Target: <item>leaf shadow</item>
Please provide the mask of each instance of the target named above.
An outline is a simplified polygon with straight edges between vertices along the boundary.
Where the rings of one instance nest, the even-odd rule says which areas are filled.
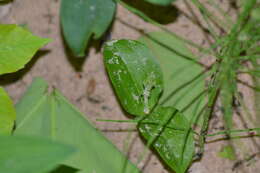
[[[0,4],[0,6],[5,5],[9,3],[12,3],[14,1],[12,0],[4,0],[6,1],[1,1]]]
[[[4,86],[10,84],[14,83],[25,76],[32,68],[39,59],[44,57],[44,56],[50,52],[50,50],[44,49],[43,50],[39,50],[30,61],[26,64],[24,68],[21,69],[16,72],[0,75],[0,85]]]
[[[81,170],[65,165],[61,165],[57,167],[57,168],[50,172],[51,173],[76,173]]]
[[[167,24],[171,23],[175,21],[179,15],[179,11],[178,10],[175,6],[171,5],[166,6],[162,6],[149,3],[142,0],[124,0],[124,2],[133,7],[144,13],[152,19],[156,21],[161,24]]]

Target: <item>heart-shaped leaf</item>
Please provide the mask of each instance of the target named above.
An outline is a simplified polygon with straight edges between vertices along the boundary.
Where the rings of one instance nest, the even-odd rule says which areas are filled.
[[[162,107],[158,106],[154,111],[143,120],[139,124],[139,131],[144,137],[157,151],[161,157],[165,162],[171,168],[177,173],[184,173],[189,166],[192,160],[195,148],[194,143],[193,134],[190,128],[190,125],[186,118],[177,110],[171,107]]]
[[[133,115],[140,116],[145,115],[150,113],[153,108],[157,103],[160,95],[163,89],[163,79],[161,70],[159,65],[155,57],[151,53],[149,49],[143,44],[137,41],[129,40],[112,40],[114,41],[107,42],[104,51],[104,60],[106,68],[113,86],[123,108],[129,113]]]
[[[76,150],[69,146],[48,140],[43,138],[14,136],[0,136],[0,173],[26,173],[45,172],[49,171],[53,169],[58,166],[58,164],[64,160]]]
[[[49,93],[48,92],[48,86],[46,82],[41,79],[37,79],[33,83],[19,103],[16,105],[17,111],[17,127],[14,133],[16,135],[22,134],[25,135],[34,135],[51,138],[61,142],[75,147],[78,151],[74,156],[64,162],[63,164],[79,170],[77,173],[105,173],[109,172],[118,173],[139,173],[138,169],[125,158],[122,153],[117,150],[102,134],[89,123],[81,113],[62,96],[59,92],[55,90]]]
[[[16,114],[14,106],[12,102],[12,101],[8,95],[2,87],[0,87],[0,122],[0,134],[11,134],[14,124],[14,122],[16,118]]]
[[[43,39],[33,35],[28,31],[16,25],[4,25],[0,24],[0,75],[5,73],[9,73],[14,72],[24,67],[25,64],[28,63],[33,56],[39,48],[46,44],[51,40],[47,39]]]
[[[61,3],[60,15],[61,19],[61,23],[65,39],[68,45],[76,57],[77,56],[85,56],[85,50],[87,46],[89,40],[92,34],[94,34],[94,38],[96,39],[100,38],[105,31],[106,31],[112,20],[116,9],[116,3],[112,0],[62,0]]]

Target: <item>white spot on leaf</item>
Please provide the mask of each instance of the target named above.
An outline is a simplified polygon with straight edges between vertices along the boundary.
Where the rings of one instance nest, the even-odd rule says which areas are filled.
[[[96,7],[92,5],[91,7],[90,5],[90,10],[93,11],[95,11]]]
[[[112,45],[118,41],[119,40],[113,40],[106,43],[108,46],[114,46]]]
[[[133,93],[132,95],[134,100],[137,100],[135,101],[139,102],[139,96],[138,96]]]

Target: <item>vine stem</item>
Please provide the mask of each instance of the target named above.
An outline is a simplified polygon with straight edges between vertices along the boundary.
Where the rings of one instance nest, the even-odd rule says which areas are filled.
[[[191,128],[191,132],[198,136],[209,137],[221,135],[225,134],[242,133],[247,132],[260,131],[260,128],[249,128],[247,129],[238,129],[228,130],[220,131],[215,133],[209,134],[200,134],[195,131],[192,129]],[[106,122],[124,123],[133,123],[138,124],[138,121],[136,120],[114,120],[100,119],[96,119],[97,121]],[[187,129],[179,129],[169,126],[164,127],[167,128],[172,128],[174,130],[187,131]],[[145,121],[142,123],[158,124],[158,123],[150,121]]]
[[[226,134],[229,133],[227,134],[231,133],[229,134],[238,133],[247,132],[260,131],[260,128],[250,128],[246,129],[240,129],[230,130],[222,131],[211,134],[204,135],[207,137],[215,136],[220,135]]]

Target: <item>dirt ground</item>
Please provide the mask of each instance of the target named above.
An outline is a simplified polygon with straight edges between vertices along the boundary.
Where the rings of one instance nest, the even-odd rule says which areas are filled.
[[[1,77],[0,84],[4,86],[16,103],[35,77],[43,77],[51,85],[57,88],[74,104],[85,114],[90,121],[103,131],[104,135],[108,137],[119,149],[123,151],[123,144],[128,134],[125,132],[118,132],[118,130],[132,127],[126,124],[97,122],[96,118],[105,119],[127,119],[120,107],[116,99],[106,74],[102,60],[102,55],[97,48],[100,43],[94,40],[90,44],[89,52],[85,59],[73,59],[67,52],[61,35],[59,21],[59,0],[17,0],[0,8],[0,23],[13,23],[26,25],[33,33],[42,37],[51,38],[53,41],[45,47],[39,51],[32,61],[22,70],[17,73]],[[139,0],[127,0],[133,5],[139,5],[150,16],[164,24],[173,31],[200,44],[204,42],[204,36],[199,27],[195,26],[187,16],[193,16],[184,1],[179,1],[175,6],[159,9],[157,7],[143,3]],[[192,173],[221,173],[240,172],[255,173],[260,172],[260,162],[258,157],[255,157],[249,161],[232,161],[218,157],[217,154],[223,145],[228,144],[224,141],[217,140],[206,145],[205,154],[200,162],[193,163],[189,170]],[[111,29],[111,35],[112,39],[127,38],[136,39],[142,35],[124,22],[147,31],[145,32],[159,30],[151,25],[146,23],[120,6],[118,6],[116,17]],[[143,169],[143,173],[169,173],[170,171],[164,169],[161,162],[153,154],[137,166]],[[143,144],[136,133],[132,133],[132,140],[131,151],[129,156],[134,163],[136,162],[138,155],[143,149]],[[211,130],[222,126],[220,117],[216,114],[211,123]],[[250,147],[244,152],[248,152],[248,156],[256,151],[254,147]],[[223,0],[223,6],[227,9],[228,0]],[[239,149],[238,153],[242,152]],[[157,16],[164,16],[159,18]]]

